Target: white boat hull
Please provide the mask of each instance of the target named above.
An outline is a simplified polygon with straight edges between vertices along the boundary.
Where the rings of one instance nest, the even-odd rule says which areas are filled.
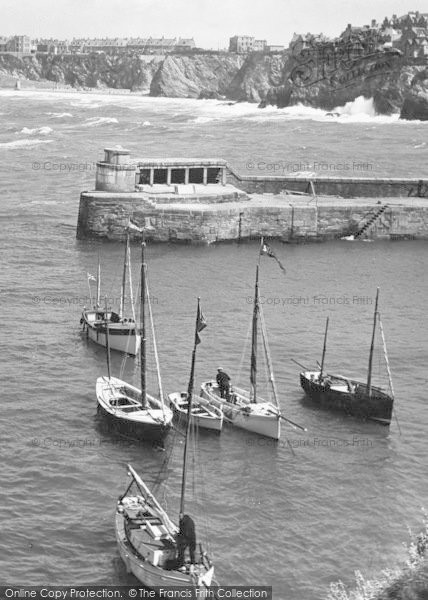
[[[177,537],[179,530],[132,467],[128,465],[130,472],[138,486],[139,495],[129,495],[130,486],[125,495],[118,500],[115,518],[115,526],[116,538],[120,555],[126,567],[128,573],[132,573],[145,587],[154,588],[169,586],[187,586],[195,588],[205,589],[211,585],[214,573],[214,568],[210,563],[205,553],[201,554],[198,561],[191,565],[186,559],[179,570],[177,560],[178,550]]]
[[[123,522],[123,516],[116,514],[116,537],[118,545],[119,553],[126,567],[127,572],[133,574],[145,587],[154,588],[168,586],[189,586],[205,588],[202,584],[198,585],[197,578],[175,570],[167,571],[158,567],[153,565],[149,560],[142,560],[133,550],[129,544],[126,537]]]
[[[99,408],[104,416],[108,419],[118,433],[134,439],[145,441],[160,441],[165,437],[172,425],[173,414],[170,408],[166,406],[162,407],[161,401],[147,393],[147,408],[142,408],[140,403],[141,391],[135,387],[114,377],[99,377],[96,383],[96,393]]]
[[[141,338],[137,331],[135,323],[125,322],[119,323],[109,323],[109,346],[111,350],[119,351],[133,355],[137,355],[140,347]],[[105,328],[105,323],[102,321],[91,320],[95,311],[83,311],[82,315],[82,319],[87,335],[88,339],[104,347],[107,346]]]
[[[194,396],[192,403],[192,408],[191,423],[196,426],[205,429],[220,432],[223,424],[223,412],[220,408],[212,404],[205,398]],[[170,406],[176,416],[181,419],[187,422],[187,393],[177,393],[169,394]]]
[[[211,381],[209,382],[204,382],[201,387],[201,396],[205,398],[214,405],[221,408],[225,420],[235,426],[254,433],[277,440],[280,438],[280,411],[272,402],[260,401],[256,403],[250,403],[248,393],[238,388],[234,388],[234,392],[231,396],[235,395],[237,399],[237,404],[222,398],[221,398],[217,382]]]

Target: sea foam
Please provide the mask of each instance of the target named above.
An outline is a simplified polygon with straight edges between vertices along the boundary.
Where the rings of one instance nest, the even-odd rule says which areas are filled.
[[[29,135],[37,135],[35,134],[43,135],[47,135],[51,133],[52,133],[53,129],[47,126],[42,126],[44,127],[34,128],[29,128],[25,127],[19,132],[20,134]]]

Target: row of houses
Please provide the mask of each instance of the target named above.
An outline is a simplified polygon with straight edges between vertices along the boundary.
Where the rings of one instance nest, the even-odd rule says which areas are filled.
[[[73,38],[73,40],[45,39],[47,38],[32,40],[27,36],[14,36],[9,38],[0,37],[0,53],[27,54],[41,53],[46,54],[88,54],[94,52],[112,54],[123,52],[137,51],[146,54],[187,51],[196,48],[195,42],[193,38],[119,38]]]
[[[229,53],[247,54],[251,52],[281,52],[285,50],[285,46],[281,45],[269,45],[266,40],[258,40],[251,36],[241,36],[235,35],[229,39]]]
[[[416,11],[400,17],[393,15],[392,19],[385,18],[381,25],[372,19],[371,24],[358,27],[348,24],[347,28],[337,38],[331,39],[322,34],[316,35],[309,33],[305,35],[295,33],[289,45],[290,51],[295,57],[307,54],[316,54],[319,60],[329,56],[352,59],[377,52],[391,52],[402,55],[406,58],[424,60],[428,55],[428,13],[420,13]]]

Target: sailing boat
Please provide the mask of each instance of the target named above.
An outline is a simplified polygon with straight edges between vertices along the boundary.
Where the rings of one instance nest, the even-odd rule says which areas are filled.
[[[185,512],[185,498],[189,447],[190,441],[195,355],[194,350],[188,389],[188,399],[187,422],[183,458],[180,507],[179,512],[179,526],[175,525],[143,481],[129,464],[128,469],[132,479],[125,492],[118,500],[116,514],[116,537],[120,554],[128,572],[132,573],[145,587],[152,588],[169,586],[189,586],[201,590],[209,587],[213,581],[214,569],[206,553],[199,543],[199,558],[195,557],[196,541],[194,522]],[[185,561],[185,542],[189,543],[190,561]],[[198,324],[197,322],[195,341],[198,335]],[[137,491],[131,491],[135,486]]]
[[[385,340],[380,314],[378,310],[379,292],[378,287],[376,295],[371,343],[369,357],[368,372],[366,382],[357,381],[341,375],[325,373],[324,369],[329,319],[327,317],[321,365],[319,370],[305,371],[300,373],[300,380],[302,388],[311,399],[328,408],[342,411],[349,415],[378,422],[388,426],[391,422],[394,399],[393,387]],[[384,356],[387,367],[390,386],[390,393],[372,384],[373,354],[377,325],[379,325],[383,343]]]
[[[254,305],[252,321],[252,339],[250,373],[250,391],[234,386],[232,391],[223,399],[218,383],[214,381],[208,381],[201,384],[201,396],[206,398],[213,404],[221,408],[226,421],[238,427],[276,440],[280,439],[280,427],[282,419],[303,430],[304,428],[291,421],[281,414],[278,401],[278,397],[269,350],[266,330],[259,293],[259,275],[260,257],[265,246],[262,238],[259,260],[256,270]],[[258,328],[260,319],[263,347],[269,372],[269,380],[272,390],[274,402],[264,400],[258,395],[257,380]]]
[[[140,374],[141,390],[117,378],[111,376],[110,357],[110,322],[105,318],[108,376],[98,377],[96,384],[96,391],[99,409],[112,423],[118,432],[134,439],[161,441],[172,426],[173,412],[165,405],[161,379],[150,299],[146,278],[145,247],[144,235],[143,234],[142,248],[140,313],[141,343],[140,351],[141,355]],[[148,394],[146,388],[146,327],[145,310],[147,302],[153,342],[159,392],[158,397]]]
[[[140,336],[136,324],[134,305],[132,297],[132,287],[130,263],[130,255],[129,232],[128,230],[126,240],[119,313],[110,310],[102,311],[100,307],[100,284],[101,280],[100,271],[100,265],[99,261],[96,281],[97,289],[96,304],[93,309],[83,309],[81,320],[81,324],[83,324],[83,330],[87,332],[87,337],[93,341],[105,347],[106,345],[106,330],[105,321],[108,321],[110,328],[110,349],[119,351],[134,355],[138,353],[140,342]],[[128,318],[124,317],[127,272],[129,272],[129,282],[132,311],[132,317]],[[92,297],[90,285],[90,281],[95,278],[88,273],[88,284],[90,297],[92,306]]]
[[[193,396],[192,401],[191,420],[193,425],[203,428],[220,432],[223,424],[223,413],[221,409],[200,396]],[[189,392],[176,392],[168,395],[170,406],[176,416],[186,422],[188,413],[189,402],[188,401],[189,396]],[[194,344],[192,356],[192,363],[190,379],[192,387],[193,388],[194,375],[197,345],[200,343],[199,334],[206,326],[205,320],[202,314],[200,306],[200,298],[198,298],[196,324],[195,329]]]

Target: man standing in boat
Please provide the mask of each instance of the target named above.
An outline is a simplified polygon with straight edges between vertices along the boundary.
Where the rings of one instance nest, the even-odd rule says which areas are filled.
[[[196,538],[194,521],[189,515],[185,514],[180,516],[179,525],[179,532],[177,536],[177,546],[178,554],[177,558],[178,568],[185,566],[185,552],[187,548],[189,548],[190,560],[191,565],[195,565]]]
[[[229,400],[230,394],[230,383],[231,379],[229,375],[220,367],[219,367],[217,372],[216,379],[219,389],[221,398]]]

